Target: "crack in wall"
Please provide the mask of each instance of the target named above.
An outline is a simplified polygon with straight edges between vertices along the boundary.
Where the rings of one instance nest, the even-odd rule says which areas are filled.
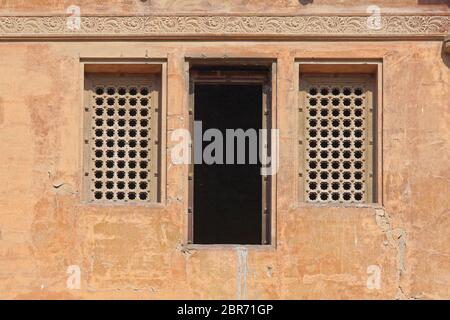
[[[181,242],[179,242],[176,247],[176,251],[177,250],[182,253],[185,258],[187,259],[197,251],[193,249],[192,249],[185,245]]]
[[[385,210],[384,208],[380,208],[375,211],[376,224],[380,227],[382,231],[385,235],[387,239],[387,245],[393,248],[397,251],[396,261],[397,277],[396,281],[397,283],[397,291],[395,299],[408,299],[401,285],[401,278],[406,269],[405,257],[407,238],[407,234],[405,230],[401,228],[393,228],[390,216]]]
[[[48,178],[51,180],[51,184],[52,188],[55,193],[67,194],[72,195],[76,195],[78,192],[75,188],[74,186],[59,179],[54,179],[51,171],[47,171]]]

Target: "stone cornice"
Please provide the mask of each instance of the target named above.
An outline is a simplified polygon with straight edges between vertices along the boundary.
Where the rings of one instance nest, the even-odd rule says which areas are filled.
[[[333,39],[352,38],[416,38],[443,39],[450,31],[450,15],[382,15],[378,21],[372,19],[368,16],[359,15],[335,16],[326,15],[308,16],[303,15],[291,16],[243,15],[153,15],[151,16],[85,16],[78,18],[63,16],[6,16],[0,17],[0,40],[17,39],[63,39],[70,38],[89,39],[93,38],[132,39],[140,38],[145,39],[195,39],[199,38],[270,39],[290,38],[294,39],[311,38],[329,38]]]

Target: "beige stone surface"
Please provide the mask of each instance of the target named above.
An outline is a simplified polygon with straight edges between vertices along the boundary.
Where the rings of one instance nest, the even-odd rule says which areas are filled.
[[[444,0],[394,0],[315,0],[112,0],[108,1],[96,0],[0,0],[0,13],[20,13],[27,14],[31,13],[56,14],[62,13],[71,5],[79,6],[84,14],[110,14],[114,13],[119,15],[128,14],[176,13],[187,12],[198,12],[211,13],[216,12],[241,13],[245,12],[260,13],[274,12],[279,13],[327,13],[331,12],[350,13],[366,13],[368,5],[376,5],[387,11],[400,12],[448,12],[448,6]]]
[[[450,56],[443,53],[441,41],[277,41],[265,42],[245,41],[120,41],[88,42],[66,41],[0,42],[0,228],[0,299],[92,299],[96,298],[179,299],[339,299],[450,298],[450,173]],[[277,127],[281,129],[280,170],[277,176],[276,247],[265,249],[249,249],[243,254],[242,248],[188,249],[183,245],[186,231],[185,216],[187,205],[187,167],[173,165],[167,157],[167,201],[163,205],[119,207],[86,205],[81,202],[82,100],[83,80],[79,57],[140,58],[146,57],[166,59],[168,68],[167,123],[168,134],[175,129],[188,126],[186,81],[184,65],[185,56],[269,58],[277,59]],[[378,59],[383,62],[383,187],[383,206],[341,208],[300,204],[296,193],[297,122],[295,58],[353,59]],[[109,12],[168,11],[183,7],[222,10],[210,1],[144,1],[108,1]],[[60,11],[69,1],[0,1],[0,12]],[[219,2],[236,10],[265,10],[265,4],[274,10],[299,10],[297,1],[228,1]],[[67,268],[70,264],[81,267],[81,290],[67,289]],[[377,264],[381,269],[381,289],[367,288],[367,267]],[[82,1],[88,10],[104,9],[104,2]],[[335,1],[314,1],[314,8],[321,10]],[[404,5],[417,11],[417,1],[404,0]],[[446,10],[446,5],[430,5],[431,10]],[[382,4],[392,1],[370,1]]]

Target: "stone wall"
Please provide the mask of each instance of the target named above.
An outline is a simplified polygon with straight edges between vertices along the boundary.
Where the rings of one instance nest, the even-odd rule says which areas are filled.
[[[69,299],[124,298],[162,299],[167,298],[212,299],[349,299],[450,298],[450,212],[449,208],[450,96],[450,56],[443,53],[441,39],[369,40],[364,41],[310,40],[283,41],[233,40],[214,41],[150,40],[67,41],[53,39],[37,41],[0,41],[0,188],[0,298],[64,298]],[[257,58],[274,58],[277,62],[277,127],[281,129],[280,168],[277,176],[276,209],[276,247],[264,249],[235,248],[193,249],[184,246],[185,220],[187,204],[187,167],[173,165],[167,157],[166,203],[150,207],[130,206],[96,206],[83,204],[80,200],[82,137],[81,133],[83,74],[80,67],[80,57],[118,58],[153,58],[167,60],[167,131],[188,127],[185,61],[186,56]],[[299,203],[295,185],[298,180],[296,162],[298,143],[296,113],[296,84],[295,59],[378,59],[383,65],[383,147],[383,204],[363,207],[318,207]],[[317,1],[301,7],[297,1],[108,1],[108,7],[93,1],[73,1],[87,11],[119,13],[177,12],[186,8],[198,10],[265,11],[267,6],[274,11],[342,11],[344,1]],[[69,1],[4,1],[0,2],[0,13],[60,12]],[[78,264],[81,271],[81,290],[67,289],[67,267]],[[441,14],[449,13],[446,4],[417,6],[417,1],[405,0],[402,4],[412,11],[436,10]],[[370,289],[367,283],[372,265],[381,267],[381,289]],[[362,9],[367,1],[356,1],[356,8]],[[391,3],[382,0],[369,2],[381,5]]]

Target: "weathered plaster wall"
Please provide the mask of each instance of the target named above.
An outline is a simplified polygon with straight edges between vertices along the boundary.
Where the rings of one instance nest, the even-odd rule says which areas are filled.
[[[449,152],[450,60],[441,54],[441,42],[357,42],[351,43],[287,42],[283,43],[233,42],[142,42],[70,43],[66,42],[0,43],[0,133],[1,137],[0,176],[3,182],[0,187],[0,298],[7,298],[269,298],[450,298]],[[184,57],[203,54],[207,56],[274,57],[278,58],[278,126],[281,130],[281,159],[277,195],[277,250],[222,249],[218,250],[187,250],[182,245],[185,228],[187,168],[167,163],[167,205],[152,207],[97,207],[80,204],[81,110],[82,83],[79,56],[143,57],[146,51],[150,57],[168,57],[168,131],[187,126],[185,88]],[[296,136],[294,70],[294,57],[359,58],[382,58],[384,74],[383,186],[384,208],[330,208],[301,206],[296,199]],[[74,264],[81,266],[82,290],[68,290],[66,268]],[[369,290],[366,285],[368,265],[379,265],[382,269],[380,290]]]
[[[0,259],[0,298],[142,298],[147,299],[180,298],[268,299],[359,298],[450,298],[450,212],[449,208],[450,96],[450,57],[442,53],[442,41],[270,42],[198,42],[145,41],[103,42],[0,42]],[[189,250],[182,245],[186,226],[187,167],[172,165],[167,158],[167,204],[151,207],[104,207],[83,205],[80,201],[82,86],[83,82],[79,57],[146,57],[167,59],[168,70],[167,132],[188,125],[184,56],[277,58],[277,126],[281,129],[280,170],[277,179],[277,249],[249,250],[242,249]],[[294,58],[318,58],[383,59],[383,207],[353,208],[334,208],[305,206],[298,203],[296,190],[297,176],[297,133]],[[108,1],[108,5],[98,1],[18,1],[0,0],[0,14],[61,13],[69,4],[81,4],[83,12],[139,13],[192,11],[225,12],[331,12],[365,12],[365,1],[341,1],[315,0],[313,5],[301,6],[295,0],[273,1]],[[416,0],[395,1],[397,9],[423,12],[430,10],[446,12],[447,5],[418,6]],[[81,290],[68,290],[66,268],[71,265],[79,265],[81,269]],[[381,266],[381,289],[367,289],[367,268],[371,265]],[[370,4],[394,7],[392,1],[374,0]]]

